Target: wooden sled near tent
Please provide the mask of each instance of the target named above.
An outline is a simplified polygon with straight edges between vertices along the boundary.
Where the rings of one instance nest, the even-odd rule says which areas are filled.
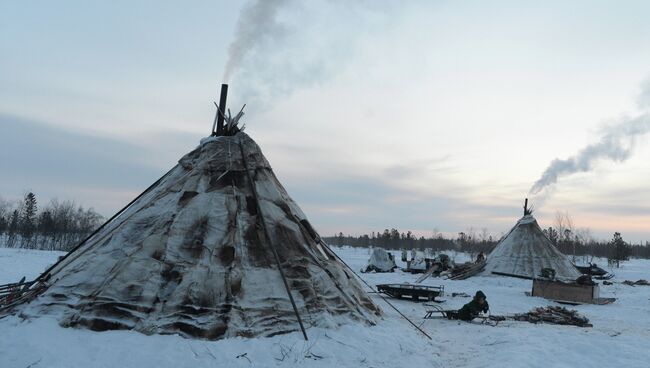
[[[428,303],[423,304],[426,308],[425,315],[422,319],[446,319],[458,321],[459,319],[454,315],[458,313],[458,310],[450,310],[441,308],[440,306]],[[500,322],[506,320],[507,318],[502,316],[484,315],[480,315],[474,318],[474,320],[478,320],[480,324],[495,326]],[[471,323],[471,321],[467,321],[465,322]]]
[[[377,284],[377,290],[382,293],[394,298],[407,298],[407,297],[416,302],[424,299],[425,301],[442,302],[442,300],[436,300],[437,297],[444,296],[444,286],[427,286],[407,284]]]
[[[4,307],[5,305],[12,304],[14,300],[21,296],[31,285],[34,282],[25,282],[25,276],[21,280],[16,283],[12,283],[0,285],[0,308]]]
[[[29,301],[37,296],[46,286],[45,284],[36,280],[26,282],[24,276],[19,282],[0,285],[0,312],[8,310],[14,306]]]
[[[569,310],[563,307],[552,306],[534,308],[528,312],[502,316],[496,315],[481,315],[474,318],[474,320],[479,320],[480,324],[484,324],[492,326],[497,326],[499,322],[509,320],[537,324],[539,323],[561,325],[570,325],[580,327],[593,327],[588,318],[580,314],[574,310]],[[424,319],[431,319],[442,318],[455,320],[453,313],[458,312],[454,310],[445,310],[436,305],[426,304],[427,310]]]
[[[594,278],[600,280],[608,280],[613,278],[614,274],[608,272],[595,264],[590,263],[589,266],[579,266],[574,263],[574,267],[583,274],[592,276]]]

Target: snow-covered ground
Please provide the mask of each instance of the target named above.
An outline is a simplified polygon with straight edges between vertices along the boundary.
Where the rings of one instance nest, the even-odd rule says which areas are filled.
[[[601,296],[618,298],[614,304],[602,306],[588,305],[574,307],[594,324],[593,328],[534,324],[506,321],[495,327],[440,319],[422,320],[425,309],[422,304],[399,300],[390,301],[431,335],[434,340],[427,340],[377,296],[372,296],[385,312],[385,318],[375,327],[363,327],[351,324],[335,330],[308,329],[310,340],[306,343],[298,333],[266,338],[213,341],[190,340],[175,336],[148,336],[128,331],[95,332],[84,330],[61,328],[51,316],[21,322],[16,316],[0,319],[0,368],[47,367],[372,367],[589,367],[650,367],[650,287],[620,285],[623,280],[650,279],[650,260],[631,260],[614,271],[617,275],[612,286],[601,285]],[[540,298],[527,297],[524,293],[531,290],[531,281],[500,277],[475,277],[461,282],[431,278],[424,285],[444,285],[448,295],[445,308],[458,308],[470,299],[450,296],[453,291],[471,294],[480,289],[487,293],[493,315],[526,312],[534,307],[555,304]],[[63,253],[0,248],[0,283],[14,282],[24,276],[31,280]],[[333,249],[356,271],[363,267],[370,254],[369,250],[343,247]],[[371,285],[390,282],[413,282],[418,276],[397,271],[393,273],[360,274]],[[451,256],[458,262],[466,260],[468,255],[456,254]],[[400,252],[393,252],[400,266]]]

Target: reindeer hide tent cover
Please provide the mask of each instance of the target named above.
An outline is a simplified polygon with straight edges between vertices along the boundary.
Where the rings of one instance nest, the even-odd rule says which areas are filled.
[[[489,273],[533,279],[539,277],[543,268],[554,268],[557,279],[574,280],[581,275],[566,256],[559,251],[545,235],[534,217],[530,214],[526,214],[517,223],[500,241],[488,257],[484,273]]]
[[[240,132],[232,136],[209,137],[187,155],[156,185],[81,247],[51,270],[47,289],[35,301],[21,307],[20,313],[27,317],[48,314],[57,315],[61,325],[86,327],[95,330],[132,329],[147,334],[180,334],[187,337],[215,339],[237,336],[269,336],[298,330],[299,326],[271,248],[271,241],[277,250],[281,265],[303,321],[307,326],[334,327],[353,320],[373,325],[382,312],[369,298],[353,275],[318,236],[300,209],[279,182],[257,144],[246,133]]]

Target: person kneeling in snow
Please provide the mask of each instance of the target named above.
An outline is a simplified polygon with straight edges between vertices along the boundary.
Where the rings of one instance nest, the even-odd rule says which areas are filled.
[[[472,301],[466,304],[459,310],[448,314],[448,319],[459,319],[465,321],[471,321],[475,318],[478,317],[481,312],[486,313],[489,311],[489,305],[486,299],[486,295],[480,290],[476,292],[476,293]]]

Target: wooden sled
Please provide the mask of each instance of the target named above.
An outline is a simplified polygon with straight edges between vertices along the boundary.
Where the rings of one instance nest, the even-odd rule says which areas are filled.
[[[437,297],[444,295],[444,286],[427,286],[407,284],[379,284],[377,287],[378,291],[394,298],[409,298],[414,301],[419,301],[423,299],[426,301],[443,302],[440,300],[436,300]]]
[[[25,282],[24,276],[19,282],[15,283],[0,285],[0,318],[4,317],[15,306],[22,303],[30,301],[38,296],[48,285],[44,282],[37,282],[37,280]]]
[[[446,319],[456,321],[463,321],[459,319],[457,317],[458,310],[450,310],[444,309],[437,305],[424,303],[426,304],[423,305],[427,308],[424,315],[423,319]],[[471,321],[465,321],[463,322],[472,323],[478,319],[478,324],[484,325],[495,326],[500,322],[506,320],[506,317],[501,316],[483,315],[479,315]]]

